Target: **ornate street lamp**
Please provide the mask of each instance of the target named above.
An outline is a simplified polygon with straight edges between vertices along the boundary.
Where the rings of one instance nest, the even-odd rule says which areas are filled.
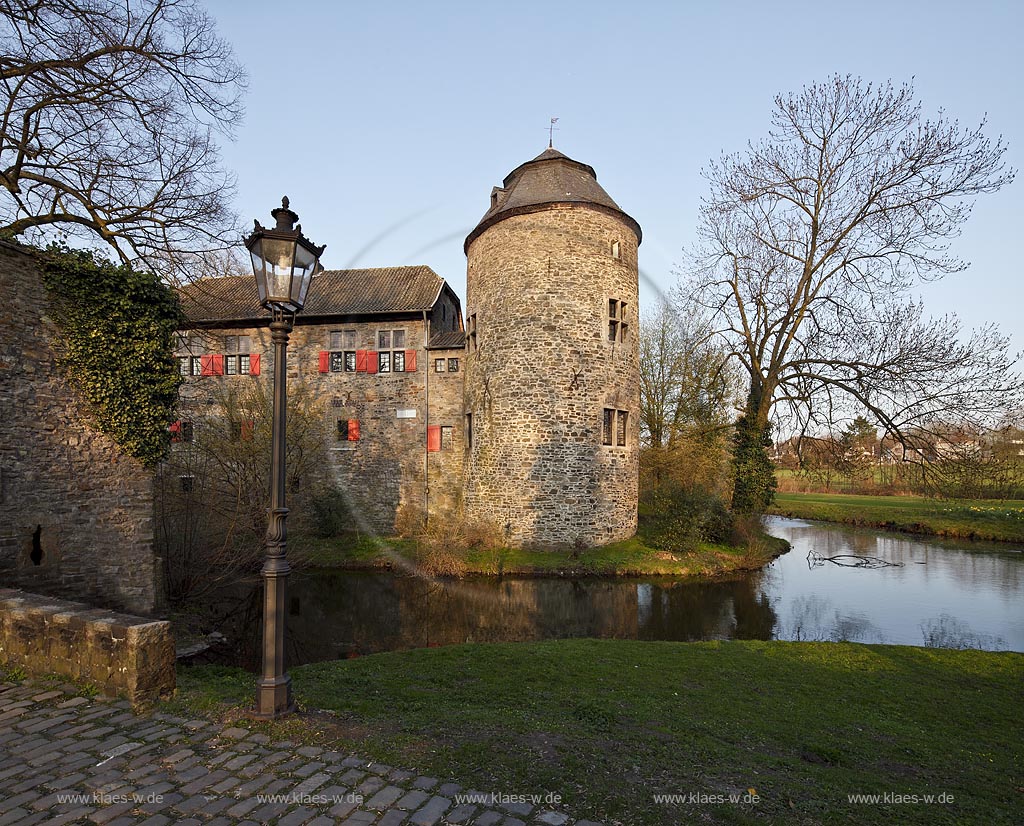
[[[318,247],[302,235],[301,225],[294,226],[299,216],[289,208],[289,201],[285,196],[281,207],[270,212],[277,223],[273,229],[265,228],[256,220],[254,231],[244,242],[250,253],[261,304],[273,314],[270,326],[274,351],[274,381],[272,450],[266,555],[262,573],[264,584],[263,634],[263,668],[257,687],[256,717],[272,719],[294,710],[290,678],[284,664],[285,602],[286,581],[291,570],[286,557],[286,524],[285,487],[287,391],[287,347],[295,316],[302,309],[312,278],[320,269],[319,258],[327,245]]]

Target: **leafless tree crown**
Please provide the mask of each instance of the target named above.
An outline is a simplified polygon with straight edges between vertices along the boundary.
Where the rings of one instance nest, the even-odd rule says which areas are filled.
[[[949,245],[968,217],[975,198],[1011,183],[1014,173],[1004,163],[1005,144],[984,136],[984,125],[967,129],[941,112],[933,119],[925,118],[910,86],[872,85],[847,76],[837,76],[796,93],[777,96],[769,137],[712,163],[705,171],[711,191],[702,204],[700,232],[684,287],[712,312],[716,329],[751,380],[748,413],[762,423],[786,410],[805,428],[866,412],[887,432],[900,437],[936,421],[991,420],[1019,402],[1021,384],[1007,338],[991,325],[964,337],[956,317],[929,318],[908,292],[916,283],[964,269],[967,264],[950,254]]]
[[[243,115],[244,74],[228,44],[217,36],[212,20],[191,0],[0,0],[0,77],[3,93],[0,133],[0,193],[0,233],[16,236],[58,229],[68,233],[102,238],[124,261],[164,267],[183,251],[199,253],[236,242],[235,219],[230,208],[234,178],[222,169],[215,135],[230,136]]]

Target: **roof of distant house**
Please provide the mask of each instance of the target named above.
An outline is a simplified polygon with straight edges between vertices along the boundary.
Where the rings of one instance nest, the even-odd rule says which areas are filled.
[[[301,317],[344,315],[348,316],[418,312],[433,309],[446,282],[428,266],[416,266],[324,271],[313,279]],[[183,310],[190,321],[199,323],[253,320],[267,320],[267,311],[260,305],[254,277],[250,275],[203,279],[186,285],[179,290]]]
[[[466,239],[463,249],[468,250],[469,244],[488,227],[509,216],[535,212],[555,204],[584,204],[618,215],[633,229],[639,243],[642,237],[641,229],[636,221],[622,210],[600,185],[594,168],[571,158],[550,147],[535,158],[517,167],[504,179],[502,188],[495,187],[492,191],[492,205]]]
[[[456,330],[452,331],[447,331],[436,334],[431,338],[426,349],[456,349],[465,347],[465,332],[461,330]]]

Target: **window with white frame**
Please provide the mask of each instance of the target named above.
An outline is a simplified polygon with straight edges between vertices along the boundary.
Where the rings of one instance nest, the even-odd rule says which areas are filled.
[[[377,330],[377,347],[378,373],[405,372],[405,357],[406,335],[405,330]]]

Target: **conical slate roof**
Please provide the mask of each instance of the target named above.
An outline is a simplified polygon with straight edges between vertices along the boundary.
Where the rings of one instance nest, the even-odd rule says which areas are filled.
[[[557,150],[550,147],[535,158],[515,168],[503,181],[503,187],[492,189],[492,205],[465,241],[464,250],[486,229],[506,217],[539,211],[555,204],[585,204],[598,210],[615,214],[632,228],[640,243],[642,234],[638,223],[621,209],[599,184],[595,170],[590,166],[570,158]]]

